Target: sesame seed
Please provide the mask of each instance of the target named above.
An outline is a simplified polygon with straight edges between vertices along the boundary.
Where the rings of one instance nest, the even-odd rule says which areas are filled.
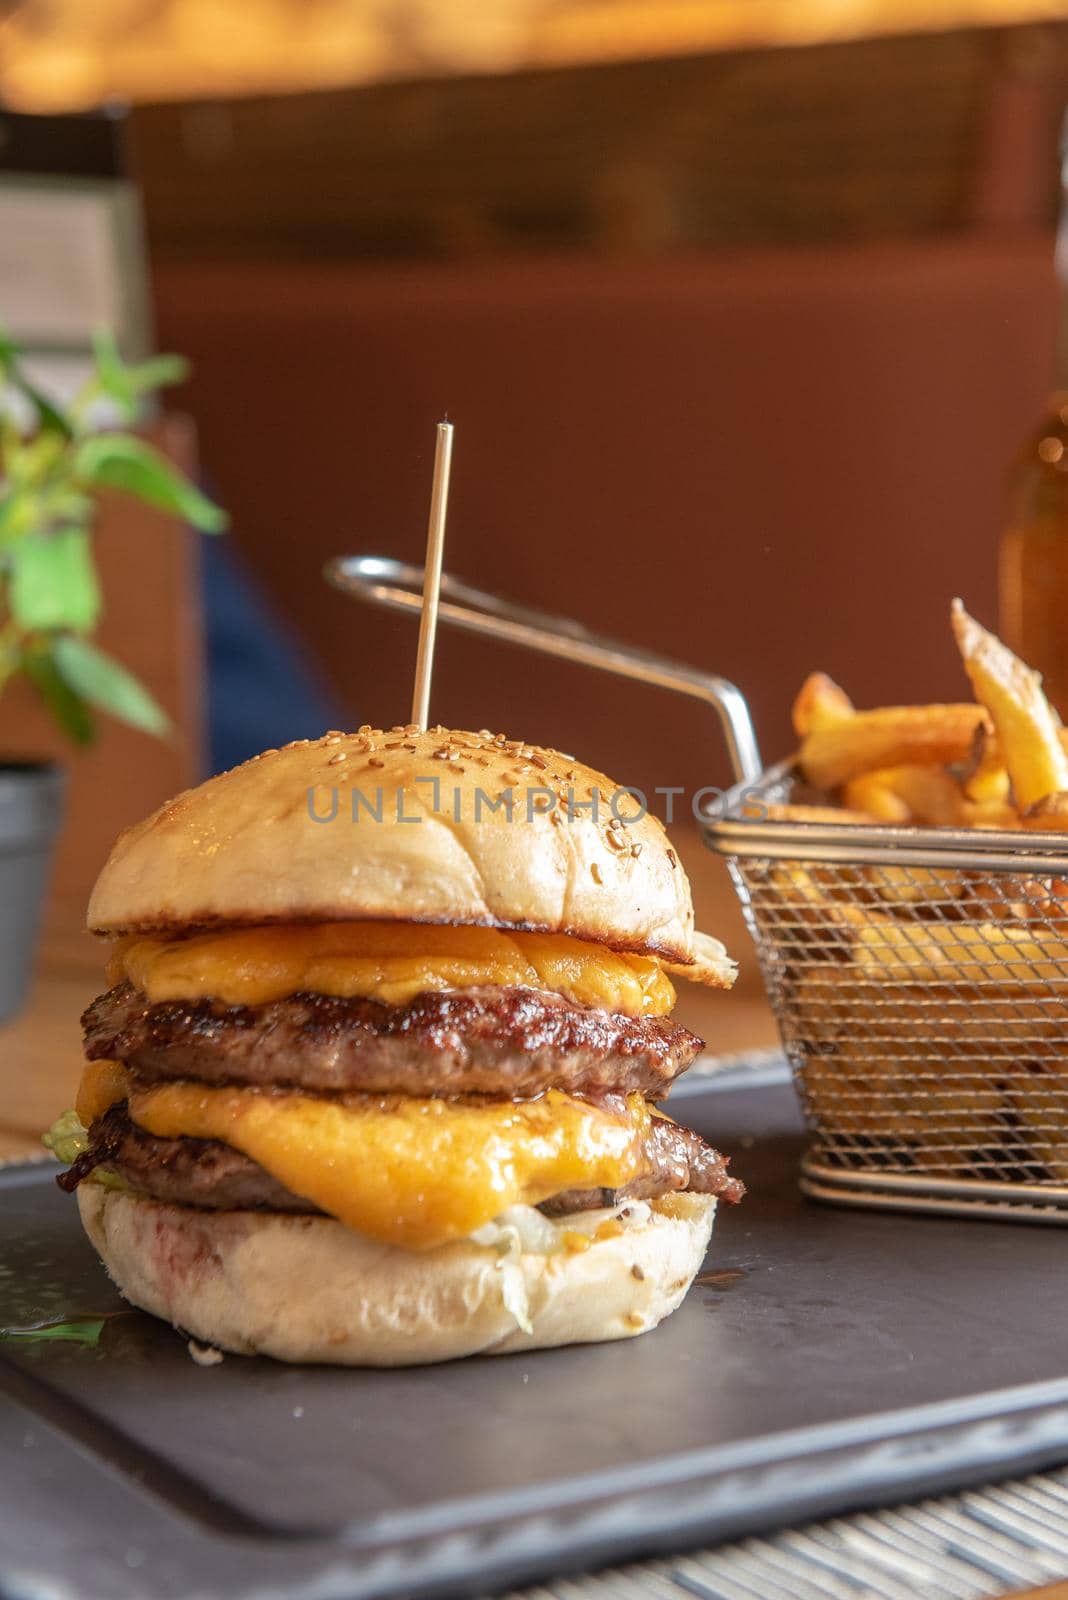
[[[376,759],[370,759],[367,764],[369,768],[382,768],[385,764],[382,760]]]
[[[637,1281],[644,1281],[646,1276],[640,1264],[634,1263],[631,1269],[631,1274]]]
[[[666,853],[670,864],[673,870],[677,867],[677,858],[675,852],[669,848]]]
[[[345,762],[348,758],[346,752],[339,752],[330,758],[328,765],[336,765]]]

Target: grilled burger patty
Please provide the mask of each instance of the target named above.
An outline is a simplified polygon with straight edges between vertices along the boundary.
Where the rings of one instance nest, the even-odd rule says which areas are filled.
[[[153,1137],[133,1124],[123,1104],[115,1104],[90,1128],[90,1147],[57,1181],[69,1191],[101,1165],[121,1176],[136,1189],[160,1201],[208,1209],[257,1209],[314,1214],[318,1208],[289,1191],[253,1160],[224,1143],[212,1140]],[[644,1152],[650,1171],[619,1190],[571,1190],[552,1197],[540,1209],[554,1216],[612,1205],[626,1198],[643,1199],[681,1190],[717,1195],[734,1203],[745,1193],[741,1183],[727,1175],[727,1160],[693,1132],[660,1118],[653,1118]]]
[[[697,1055],[702,1042],[685,1028],[660,1017],[635,1018],[578,1006],[548,991],[492,988],[422,993],[405,1005],[304,993],[261,1006],[225,1006],[209,1000],[151,1002],[128,982],[99,997],[82,1016],[87,1058],[122,1060],[146,1079],[193,1078],[204,1082],[286,1086],[314,1091],[422,1094],[484,1094],[499,1097],[531,1097],[552,1086],[568,1092],[637,1091],[657,1099]]]

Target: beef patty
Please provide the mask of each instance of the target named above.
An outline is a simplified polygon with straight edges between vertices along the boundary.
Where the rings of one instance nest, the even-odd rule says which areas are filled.
[[[524,989],[486,988],[422,993],[405,1006],[303,993],[261,1006],[228,1006],[209,1000],[151,1002],[127,982],[99,997],[83,1015],[87,1058],[122,1060],[146,1079],[193,1078],[205,1082],[281,1086],[331,1092],[482,1094],[512,1098],[534,1096],[551,1086],[571,1092],[636,1091],[657,1099],[698,1054],[703,1041],[667,1018],[635,1018],[578,1006],[553,993]]]
[[[132,1123],[123,1104],[115,1104],[90,1129],[90,1147],[56,1182],[70,1192],[99,1165],[117,1174],[137,1190],[160,1201],[209,1209],[256,1209],[314,1214],[318,1209],[283,1186],[252,1159],[222,1142],[182,1137],[166,1139],[153,1137]],[[626,1198],[644,1199],[682,1190],[717,1195],[733,1203],[744,1195],[743,1184],[727,1175],[727,1159],[710,1147],[697,1134],[662,1118],[653,1118],[644,1150],[648,1173],[620,1189],[569,1190],[546,1201],[540,1209],[553,1216],[613,1205]]]

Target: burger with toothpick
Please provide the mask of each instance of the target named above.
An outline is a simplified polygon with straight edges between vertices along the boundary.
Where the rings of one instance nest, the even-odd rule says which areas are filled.
[[[633,1336],[652,1328],[678,1306],[704,1258],[718,1202],[741,1197],[722,1155],[657,1109],[702,1042],[671,1019],[676,978],[727,989],[735,970],[718,941],[695,933],[689,881],[658,820],[620,807],[615,784],[569,757],[498,735],[413,725],[361,730],[273,750],[180,796],[120,837],[91,897],[89,927],[110,944],[107,988],[84,1015],[86,1063],[76,1105],[51,1134],[88,1235],[126,1298],[218,1349],[301,1362],[397,1365]]]

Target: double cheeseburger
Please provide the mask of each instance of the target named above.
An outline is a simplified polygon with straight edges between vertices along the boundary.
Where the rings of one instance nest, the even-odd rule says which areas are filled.
[[[83,1016],[87,1060],[75,1108],[52,1131],[51,1146],[73,1164],[58,1181],[76,1193],[85,1229],[127,1299],[214,1347],[296,1361],[391,1365],[631,1336],[654,1327],[680,1303],[705,1254],[717,1201],[742,1195],[720,1154],[655,1109],[702,1042],[671,1019],[674,975],[728,988],[735,971],[718,942],[694,933],[689,882],[658,821],[614,816],[612,782],[564,755],[484,733],[365,728],[271,751],[182,795],[121,836],[91,896],[89,927],[112,942],[107,989]]]

